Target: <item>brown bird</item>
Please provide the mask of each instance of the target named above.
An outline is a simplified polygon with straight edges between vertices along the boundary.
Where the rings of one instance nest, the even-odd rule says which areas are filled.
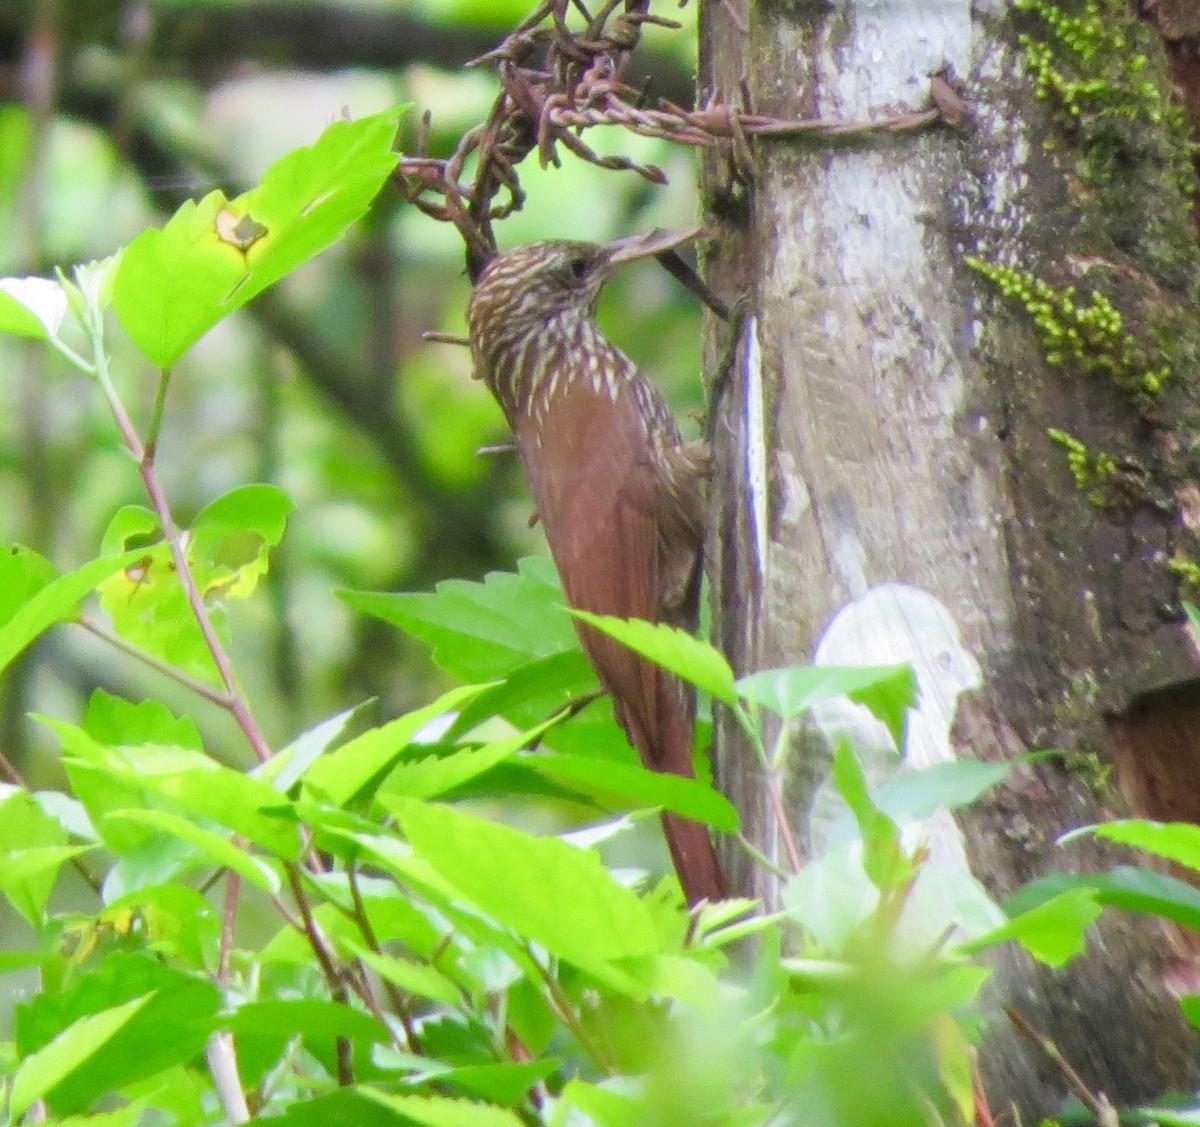
[[[604,337],[595,318],[600,291],[618,263],[666,251],[698,234],[655,232],[603,246],[576,242],[535,242],[494,258],[482,271],[469,301],[468,319],[475,370],[498,399],[512,428],[541,521],[570,605],[593,613],[638,618],[694,630],[697,625],[703,530],[702,492],[708,454],[701,444],[685,444],[664,401],[634,363]],[[692,778],[695,702],[692,688],[606,635],[577,622],[582,645],[612,701],[619,721],[648,768]],[[688,904],[727,897],[729,888],[705,826],[665,811],[662,825]]]

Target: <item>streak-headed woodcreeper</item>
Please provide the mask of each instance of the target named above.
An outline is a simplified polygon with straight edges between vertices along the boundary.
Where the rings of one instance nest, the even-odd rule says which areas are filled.
[[[619,262],[664,252],[697,234],[654,232],[605,246],[573,242],[538,242],[498,256],[483,269],[468,304],[468,322],[476,372],[498,399],[512,428],[540,518],[570,606],[594,613],[664,622],[693,631],[697,625],[703,530],[702,494],[708,454],[700,444],[685,444],[663,399],[634,364],[602,334],[595,317],[602,286]],[[692,688],[605,634],[577,622],[582,644],[613,704],[618,720],[648,768],[692,777],[696,698]],[[705,826],[665,811],[662,825],[688,903],[728,896],[726,880]]]

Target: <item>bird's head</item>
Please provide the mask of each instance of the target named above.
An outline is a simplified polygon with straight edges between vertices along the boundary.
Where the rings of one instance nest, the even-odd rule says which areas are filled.
[[[698,236],[699,229],[684,231],[652,231],[604,245],[570,241],[535,242],[492,258],[479,276],[468,304],[468,325],[477,351],[488,352],[496,345],[515,343],[543,331],[551,321],[565,317],[593,318],[602,288],[617,266],[625,262],[666,252]]]

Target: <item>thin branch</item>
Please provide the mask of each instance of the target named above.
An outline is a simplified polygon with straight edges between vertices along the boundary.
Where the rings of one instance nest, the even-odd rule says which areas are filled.
[[[84,614],[77,621],[78,625],[113,648],[122,652],[213,704],[228,710],[231,704],[229,695],[192,676],[185,671],[169,664],[133,644]]]
[[[357,879],[357,866],[352,862],[348,867],[347,875],[354,908],[354,919],[367,942],[369,948],[377,954],[382,954],[382,950],[370,921]],[[420,1039],[407,1001],[396,985],[383,978],[383,986],[391,1004],[403,1027],[409,1051],[416,1053],[422,1052]]]
[[[1117,1127],[1118,1118],[1111,1104],[1103,1092],[1094,1093],[1074,1068],[1063,1056],[1059,1048],[1051,1038],[1041,1032],[1028,1021],[1021,1012],[1011,1005],[1003,1005],[1003,1011],[1019,1032],[1040,1048],[1058,1068],[1070,1088],[1102,1127]]]

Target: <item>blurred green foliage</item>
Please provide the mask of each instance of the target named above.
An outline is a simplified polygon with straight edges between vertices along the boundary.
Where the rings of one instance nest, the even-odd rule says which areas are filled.
[[[502,415],[473,375],[466,350],[422,341],[422,330],[462,332],[467,286],[459,237],[386,191],[348,239],[215,328],[183,357],[173,379],[157,464],[178,515],[185,524],[216,497],[247,481],[278,483],[297,504],[261,595],[235,607],[234,656],[270,738],[277,743],[349,700],[378,696],[389,714],[427,698],[439,678],[422,650],[402,648],[395,633],[356,620],[335,589],[420,590],[450,577],[475,578],[543,548],[515,459],[476,451],[506,439]],[[420,112],[432,111],[431,152],[444,155],[485,112],[495,91],[493,75],[461,65],[528,12],[526,0],[398,0],[270,8],[236,0],[142,4],[98,0],[85,6],[16,4],[0,12],[0,48],[18,63],[0,78],[0,275],[49,274],[54,267],[106,256],[190,198],[243,192],[281,154],[311,141],[344,112],[357,119],[404,101],[415,106],[402,125],[401,147],[412,146]],[[38,344],[4,336],[0,351],[0,539],[28,545],[64,569],[95,554],[113,512],[142,499],[140,481],[94,388]],[[666,168],[670,186],[654,188],[630,172],[603,172],[564,155],[562,168],[522,167],[529,204],[497,230],[503,246],[549,236],[604,240],[647,226],[690,223],[695,213],[692,154],[612,130],[596,144]],[[79,632],[60,632],[6,676],[0,737],[7,752],[37,779],[56,770],[24,716],[32,709],[78,714],[92,688],[177,699],[177,689]],[[700,407],[698,311],[692,298],[653,265],[631,270],[608,289],[601,318],[615,340],[649,370],[683,415]],[[144,427],[154,395],[154,371],[116,334],[112,368]],[[690,33],[647,28],[648,64],[686,75],[694,47]],[[210,743],[235,762],[246,754],[226,718],[200,714]],[[52,86],[34,82],[48,46],[57,63]],[[376,30],[369,51],[356,31],[364,20]],[[304,21],[315,14],[325,32],[317,43]]]

